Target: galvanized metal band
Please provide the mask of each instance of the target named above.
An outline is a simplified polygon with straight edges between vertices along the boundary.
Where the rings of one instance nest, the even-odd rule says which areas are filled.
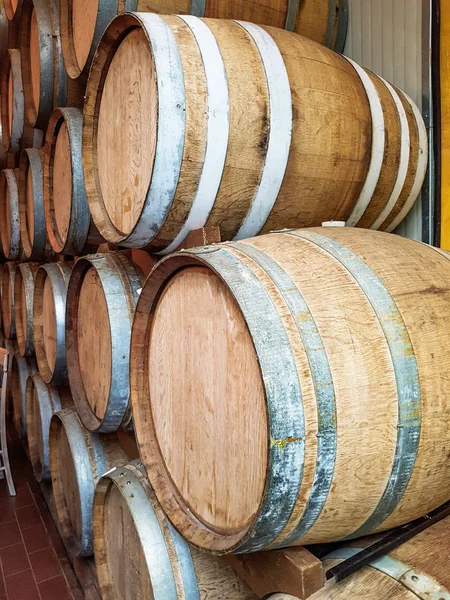
[[[31,247],[27,257],[30,260],[41,260],[44,256],[46,247],[47,237],[45,221],[43,187],[43,167],[41,155],[38,149],[27,149],[25,151],[28,157],[29,164],[29,168],[31,172],[31,176],[33,191],[33,213],[34,217],[33,232],[33,237],[30,241]],[[25,205],[26,203],[26,197],[24,196]],[[24,195],[26,188],[25,183]],[[26,228],[26,221],[24,225]]]
[[[169,521],[167,521],[168,529],[177,556],[183,588],[184,597],[188,600],[201,600],[200,592],[198,584],[193,560],[189,546],[172,525]]]
[[[347,37],[349,21],[349,11],[348,0],[339,0],[338,17],[338,27],[336,39],[335,43],[333,48],[336,52],[343,53],[345,46]]]
[[[302,480],[305,448],[305,428],[301,389],[293,353],[279,313],[261,282],[247,266],[229,251],[223,247],[215,252],[197,252],[223,279],[236,299],[249,328],[258,358],[266,397],[270,440],[268,452],[268,467],[264,495],[255,522],[250,528],[247,538],[238,549],[239,553],[262,550],[280,534],[296,503]]]
[[[328,48],[332,48],[334,34],[335,30],[337,15],[336,0],[329,0],[328,23],[325,39],[324,45],[328,47]]]
[[[398,226],[409,213],[418,197],[424,182],[428,166],[428,161],[429,151],[427,130],[421,112],[414,102],[406,93],[401,92],[411,107],[416,121],[419,136],[418,145],[418,161],[415,179],[409,196],[400,212],[397,216],[387,228],[386,231],[391,232]]]
[[[156,149],[151,181],[141,215],[134,229],[120,245],[131,247],[146,247],[157,235],[164,224],[173,202],[180,174],[184,150],[186,127],[186,98],[182,63],[176,39],[171,29],[164,19],[158,15],[150,13],[138,13],[139,19],[146,31],[149,38],[155,66],[158,94],[158,120]]]
[[[34,280],[34,275],[29,263],[22,263],[18,265],[22,277],[23,287],[25,291],[25,300],[26,322],[23,326],[25,331],[23,332],[25,339],[23,357],[34,356],[34,335],[33,312]],[[14,292],[15,300],[15,307],[19,305],[16,302],[16,291]],[[18,288],[15,285],[15,290]]]
[[[50,424],[53,415],[61,410],[61,404],[58,392],[56,388],[48,388],[44,383],[41,377],[36,373],[32,378],[37,393],[38,403],[38,407],[40,415],[40,420],[35,422],[36,427],[40,422],[41,430],[40,440],[42,444],[42,460],[39,458],[40,469],[38,469],[36,464],[32,463],[34,473],[38,481],[47,480],[51,480],[50,460],[49,439]]]
[[[84,70],[88,70],[101,39],[109,24],[116,16],[119,13],[117,4],[108,0],[107,2],[101,1],[98,4],[98,8],[96,21],[91,46],[88,57],[84,66],[80,70],[80,75]],[[125,7],[124,12],[132,12],[137,11],[137,0],[127,0]],[[76,2],[79,0],[74,0],[72,1]]]
[[[284,28],[289,31],[295,32],[297,24],[297,20],[299,12],[300,6],[300,0],[288,0],[287,11],[285,23]]]
[[[189,214],[180,231],[173,241],[161,254],[166,254],[176,250],[192,230],[201,228],[205,225],[213,208],[222,179],[227,155],[230,123],[230,103],[227,76],[223,59],[218,43],[213,33],[206,23],[196,17],[188,16],[179,16],[189,27],[196,40],[202,59],[206,80],[208,108],[206,149],[202,171],[195,196]]]
[[[3,172],[5,177],[8,190],[8,196],[5,200],[5,202],[9,202],[10,224],[10,237],[8,238],[9,248],[3,248],[4,254],[8,260],[17,260],[20,255],[21,246],[20,241],[20,221],[17,180],[14,169],[5,169]],[[6,205],[4,209],[6,212]]]
[[[391,84],[380,77],[387,88],[396,106],[397,111],[400,123],[400,140],[401,144],[400,155],[397,178],[389,199],[386,205],[376,220],[370,228],[377,229],[382,226],[385,221],[391,213],[397,202],[403,190],[408,172],[410,157],[410,136],[408,120],[404,106],[398,94]]]
[[[347,221],[347,226],[356,226],[366,211],[377,187],[383,165],[385,150],[385,122],[382,104],[377,90],[374,84],[365,69],[360,66],[349,58],[344,56],[344,57],[354,68],[365,90],[370,109],[372,124],[372,141],[370,161],[364,184],[359,197],[350,216]]]
[[[88,446],[85,438],[84,431],[75,411],[70,409],[66,409],[59,412],[55,415],[60,421],[65,430],[73,461],[79,494],[80,506],[81,529],[80,536],[73,529],[73,536],[75,547],[71,549],[72,555],[88,556],[93,554],[92,517],[92,512],[95,489],[95,482],[93,477]]]
[[[52,39],[54,47],[54,56],[57,57],[57,66],[58,70],[53,79],[58,81],[57,94],[53,97],[54,106],[66,106],[68,103],[68,77],[63,57],[61,40],[60,19],[60,4],[59,0],[47,0],[50,11],[50,17],[52,25]],[[45,128],[42,128],[45,132]]]
[[[6,151],[17,153],[21,151],[21,144],[24,131],[24,122],[25,112],[21,66],[21,59],[20,50],[8,50],[10,68],[9,75],[5,72],[2,76],[2,120],[5,116],[5,121],[2,121],[2,129],[4,140],[9,140],[9,148],[4,147]],[[12,97],[13,105],[9,106],[9,78],[12,78]],[[8,106],[8,111],[3,116],[3,102]]]
[[[249,23],[239,22],[251,37],[259,52],[264,67],[269,94],[269,124],[268,141],[265,162],[258,189],[242,225],[236,235],[235,240],[244,239],[258,235],[265,224],[274,206],[284,179],[289,159],[292,137],[293,120],[292,97],[289,78],[282,54],[272,37],[263,28]]]
[[[420,572],[413,569],[407,565],[388,556],[384,556],[371,562],[369,566],[396,580],[422,600],[450,600],[450,592],[436,581],[430,577]],[[353,557],[363,550],[360,548],[340,548],[328,555],[322,560],[346,560]]]
[[[208,0],[191,0],[190,7],[190,15],[201,18],[205,16],[206,8],[206,1]]]
[[[29,372],[28,365],[25,359],[17,355],[13,355],[12,361],[16,361],[17,368],[19,376],[20,389],[21,395],[21,412],[22,434],[22,438],[26,438],[27,432],[27,416],[26,395],[26,391],[27,381],[29,376]]]
[[[396,380],[398,404],[398,417],[396,450],[392,468],[385,490],[371,517],[349,537],[360,537],[370,533],[382,524],[393,512],[402,498],[408,485],[414,468],[419,446],[421,423],[421,393],[417,361],[407,327],[395,301],[381,279],[364,260],[349,248],[331,238],[313,231],[301,230],[289,232],[289,235],[310,241],[333,256],[354,278],[369,301],[378,319],[388,345]]]
[[[70,158],[72,178],[71,203],[70,212],[70,221],[68,231],[64,240],[62,240],[64,245],[63,252],[66,254],[77,255],[82,254],[87,241],[88,236],[91,223],[91,216],[85,188],[83,168],[82,167],[82,137],[83,117],[81,111],[76,108],[59,108],[60,119],[66,123],[69,139],[70,149]],[[56,204],[58,200],[53,197],[53,203]]]
[[[44,269],[51,285],[52,292],[55,311],[55,323],[56,351],[55,362],[51,380],[49,383],[56,385],[61,385],[66,381],[67,377],[66,345],[65,336],[66,295],[67,293],[67,282],[64,276],[65,272],[58,263],[50,263],[40,267],[40,269]]]
[[[94,473],[94,478],[97,480],[103,476],[109,469],[107,460],[102,442],[103,436],[100,434],[89,432],[90,440],[90,447],[92,451],[92,455],[94,463],[95,472]]]
[[[111,470],[99,481],[97,494],[102,493],[106,496],[106,491],[112,481],[115,484],[125,500],[142,544],[142,550],[145,558],[152,589],[151,593],[154,600],[177,600],[178,596],[170,557],[163,532],[149,497],[142,485],[131,469],[124,467]],[[187,542],[182,542],[187,548]],[[187,596],[185,600],[191,600]],[[133,461],[132,465],[138,461]]]
[[[323,341],[314,319],[306,302],[297,286],[279,264],[269,256],[256,248],[244,243],[235,243],[234,247],[257,263],[269,276],[284,299],[295,321],[308,360],[317,401],[318,422],[317,445],[317,462],[314,479],[304,512],[296,525],[287,536],[283,533],[276,545],[277,548],[291,545],[302,538],[315,523],[326,502],[334,475],[337,447],[337,425],[336,402],[332,373]],[[290,516],[286,514],[286,525]]]

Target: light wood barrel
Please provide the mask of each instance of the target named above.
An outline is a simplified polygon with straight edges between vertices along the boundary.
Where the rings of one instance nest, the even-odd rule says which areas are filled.
[[[56,510],[61,534],[71,556],[88,556],[93,554],[92,514],[95,486],[102,475],[114,466],[125,464],[129,459],[122,449],[116,434],[94,434],[83,428],[75,410],[66,409],[53,416],[50,429],[50,459],[53,488]]]
[[[4,256],[9,260],[16,260],[20,258],[21,251],[20,225],[18,192],[17,171],[12,169],[5,169],[0,174],[0,215],[2,248]]]
[[[14,298],[15,276],[18,265],[16,261],[6,262],[3,269],[1,282],[2,288],[1,301],[2,309],[2,320],[4,333],[7,339],[16,339],[16,334],[14,308]]]
[[[118,16],[106,30],[94,59],[87,86],[83,133],[83,162],[86,188],[91,214],[101,234],[109,242],[166,253],[177,249],[193,229],[220,226],[223,240],[243,239],[284,227],[315,226],[330,220],[346,221],[348,225],[392,229],[410,209],[422,186],[427,166],[427,134],[423,120],[415,104],[401,92],[344,57],[308,39],[279,29],[259,27],[248,23],[137,13]]]
[[[86,256],[77,261],[72,272],[67,294],[66,329],[67,357],[70,385],[79,416],[84,426],[93,431],[107,432],[132,429],[129,377],[129,363],[131,331],[138,292],[143,283],[143,277],[135,266],[122,252]]]
[[[243,583],[223,559],[205,554],[188,545],[169,523],[150,486],[141,463],[137,460],[128,465],[114,469],[102,478],[97,485],[93,513],[95,558],[101,592],[103,600],[121,600],[125,598],[151,598],[155,600],[176,600],[191,597],[201,600],[257,600],[257,596]]]
[[[326,227],[275,233],[253,239],[177,253],[158,263],[144,286],[136,310],[132,336],[130,368],[134,426],[142,459],[162,506],[181,534],[199,547],[220,552],[250,552],[264,549],[335,541],[392,528],[423,515],[450,500],[450,464],[447,458],[446,434],[450,420],[450,390],[441,383],[450,365],[446,334],[450,320],[450,259],[432,247],[394,235],[354,228]]]
[[[165,0],[132,0],[124,5],[112,0],[60,0],[61,37],[65,66],[70,77],[76,78],[89,70],[95,51],[108,24],[116,15],[124,11],[145,12],[168,14],[172,13],[214,18],[244,20],[259,24],[284,28],[299,33],[342,53],[345,42],[348,22],[348,13],[347,0],[280,0],[270,0],[263,5],[259,0],[176,0],[169,2]]]
[[[410,600],[430,598],[441,600],[448,600],[450,596],[450,572],[445,557],[449,554],[450,518],[446,518],[416,536],[385,556],[376,560],[344,581],[324,589],[311,596],[311,600],[360,600]],[[324,559],[324,568],[327,569],[353,556],[360,551],[365,544],[354,542],[351,547],[339,548]]]
[[[44,203],[47,232],[53,249],[57,253],[72,255],[78,255],[94,251],[103,240],[92,222],[86,195],[82,165],[81,146],[83,115],[77,108],[57,108],[52,114],[46,135],[44,158]]]
[[[71,408],[73,404],[69,388],[49,386],[45,384],[39,374],[35,373],[32,377],[28,378],[26,384],[26,414],[28,443],[33,471],[37,481],[51,480],[49,445],[50,422],[54,414],[65,408]]]
[[[16,430],[19,436],[24,439],[27,437],[27,422],[26,399],[26,386],[28,377],[37,371],[36,362],[32,359],[25,359],[19,353],[15,353],[12,358],[11,365],[11,391],[13,406],[13,418]]]
[[[33,307],[34,335],[36,358],[40,374],[46,384],[63,385],[67,383],[67,371],[65,329],[66,299],[71,268],[67,263],[56,262],[41,266],[36,272],[35,279]]]
[[[39,264],[35,262],[19,264],[15,272],[14,293],[14,306],[16,333],[19,350],[20,354],[24,357],[31,357],[35,355],[34,340],[33,307],[34,285],[34,280]]]
[[[2,10],[4,10],[8,19],[9,20],[13,20],[18,12],[19,14],[21,9],[22,4],[22,0],[3,0],[2,5],[3,3],[4,9]]]
[[[25,99],[25,113],[27,121],[30,125],[45,131],[52,111],[57,106],[82,106],[82,95],[83,91],[80,86],[69,82],[67,77],[62,56],[59,26],[59,9],[57,0],[23,0],[21,19],[21,29],[20,46],[22,58],[22,74]]]
[[[21,241],[25,255],[28,260],[34,260],[45,261],[54,255],[48,239],[45,222],[43,187],[43,171],[42,150],[33,148],[25,150],[21,155],[19,170],[19,206]]]

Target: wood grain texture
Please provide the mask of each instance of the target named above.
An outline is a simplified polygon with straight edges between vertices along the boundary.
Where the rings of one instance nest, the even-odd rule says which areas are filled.
[[[25,124],[24,101],[21,66],[21,55],[19,50],[8,50],[2,62],[1,85],[1,102],[2,139],[4,148],[6,152],[19,152],[21,148],[21,144],[24,133]]]
[[[11,391],[13,411],[13,421],[19,437],[23,439],[27,438],[27,422],[26,399],[26,388],[28,377],[37,372],[37,367],[34,359],[25,359],[18,353],[12,354],[11,369]]]
[[[168,522],[146,478],[145,473],[139,461],[134,461],[124,467],[112,470],[98,484],[95,497],[93,514],[95,555],[103,600],[131,600],[135,598],[151,598],[155,600],[174,600],[186,598],[190,593],[201,600],[215,599],[228,600],[256,600],[257,596],[237,577],[223,559],[204,554],[186,544]],[[129,550],[125,555],[118,550],[125,547]]]
[[[34,286],[34,280],[35,274],[40,265],[35,262],[21,263],[16,271],[14,286],[14,304],[16,331],[18,345],[21,356],[26,357],[33,357],[35,352],[34,343],[33,308]]]
[[[441,177],[441,247],[450,250],[450,168],[449,170],[450,160],[450,6],[446,3],[441,3],[440,10],[440,34],[441,38],[440,53],[441,85],[440,99],[442,120],[441,133],[442,138],[441,147],[442,156]]]
[[[16,260],[20,258],[21,252],[20,220],[19,207],[18,180],[18,170],[6,169],[0,173],[0,220],[2,225],[1,232],[1,239],[3,255],[9,260]]]
[[[170,519],[190,542],[208,550],[245,552],[310,543],[328,542],[392,528],[422,515],[449,500],[445,436],[450,416],[447,399],[445,333],[450,323],[449,258],[426,245],[370,230],[329,227],[272,234],[249,240],[178,253],[161,261],[147,280],[138,302],[132,336],[131,372],[133,417],[141,456],[158,497]],[[265,446],[255,447],[241,466],[227,469],[228,445],[250,414],[253,422],[266,416],[269,434]],[[242,499],[229,504],[226,519],[216,496],[195,497],[195,486],[185,484],[197,467],[204,474],[207,463],[216,464],[209,477],[209,489],[220,485],[221,497]],[[234,344],[233,353],[242,366],[217,368],[228,336],[256,350],[253,366],[245,367]],[[227,385],[237,385],[243,379],[250,390],[262,385],[267,407],[253,410],[257,398],[239,405],[222,385],[225,371]],[[255,482],[260,477],[259,462],[267,463],[264,494],[260,493],[258,513]],[[208,286],[184,285],[183,279],[196,281],[205,268],[210,269]],[[228,288],[230,294],[215,304],[214,286]],[[239,444],[240,457],[246,452],[247,436]],[[222,329],[222,343],[210,334]],[[195,295],[195,310],[185,311],[192,301]],[[178,435],[176,445],[172,433],[176,422]],[[185,412],[186,426],[177,424]]]
[[[1,295],[2,317],[3,330],[6,338],[15,340],[16,336],[14,308],[14,294],[15,274],[18,267],[18,263],[13,261],[5,263],[2,274],[2,291]]]

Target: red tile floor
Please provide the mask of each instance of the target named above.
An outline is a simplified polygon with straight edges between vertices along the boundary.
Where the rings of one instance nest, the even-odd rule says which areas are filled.
[[[0,600],[83,600],[84,596],[79,586],[58,533],[39,487],[35,480],[29,463],[14,429],[8,430],[10,461],[17,494],[15,498],[9,496],[5,480],[0,480]]]

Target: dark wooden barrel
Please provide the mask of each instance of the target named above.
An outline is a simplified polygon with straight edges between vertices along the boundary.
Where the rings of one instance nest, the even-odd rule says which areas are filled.
[[[385,233],[354,228],[326,227],[278,232],[248,240],[177,253],[159,262],[144,285],[136,310],[132,336],[130,368],[134,427],[142,459],[157,496],[171,521],[188,541],[214,552],[245,552],[354,538],[392,528],[419,517],[450,500],[450,468],[447,439],[450,416],[450,391],[442,383],[450,366],[446,334],[450,317],[450,257],[427,245]]]

